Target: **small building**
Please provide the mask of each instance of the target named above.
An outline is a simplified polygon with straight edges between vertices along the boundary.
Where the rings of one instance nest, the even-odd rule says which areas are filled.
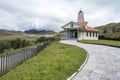
[[[59,32],[61,33],[61,39],[71,39],[86,40],[98,40],[98,36],[99,30],[93,28],[89,26],[88,25],[88,21],[87,23],[84,19],[84,14],[82,10],[80,10],[78,14],[78,18],[77,22],[74,22],[72,21],[68,23],[63,26],[62,25],[63,31]]]

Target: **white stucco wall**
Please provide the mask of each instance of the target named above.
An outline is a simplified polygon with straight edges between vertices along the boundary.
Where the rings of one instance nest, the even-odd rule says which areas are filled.
[[[82,40],[83,36],[83,34],[82,36],[83,32],[79,32],[78,40]]]
[[[91,36],[90,37],[90,32],[88,32],[88,36],[87,37],[87,32],[82,32],[82,39],[85,40],[83,39],[88,40],[98,40],[98,33],[97,31],[97,35],[96,37],[96,32],[94,32],[94,36],[93,37],[93,32],[91,32]]]
[[[88,32],[88,36],[87,37],[87,32],[80,32],[82,31],[78,32],[78,40],[98,40],[98,35],[99,35],[97,31],[97,38],[96,36],[96,32],[94,32],[94,38],[93,36],[93,32],[91,32],[91,36],[90,37],[90,32]],[[70,35],[68,31],[66,36],[66,32],[62,32],[64,33],[61,33],[61,39],[72,39],[68,37],[70,36],[68,35]]]

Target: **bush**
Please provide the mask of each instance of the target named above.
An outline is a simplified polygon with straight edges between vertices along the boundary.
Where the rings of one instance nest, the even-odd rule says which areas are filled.
[[[99,34],[99,39],[103,39],[112,40],[116,40],[120,41],[120,33],[106,33],[108,34],[100,35]]]
[[[54,41],[56,39],[53,37],[47,37],[49,38],[45,37],[41,37],[39,38],[35,41],[35,45],[37,43],[47,42],[45,41]]]
[[[99,39],[105,39],[105,36],[103,35],[99,35]]]
[[[0,43],[0,52],[2,52],[6,49],[10,49],[11,47],[11,43],[10,45],[9,41],[4,40],[6,41],[1,40]]]
[[[2,52],[7,49],[12,49],[10,48],[16,49],[26,47],[30,45],[30,42],[25,40],[22,40],[18,38],[14,40],[0,40],[0,52]]]

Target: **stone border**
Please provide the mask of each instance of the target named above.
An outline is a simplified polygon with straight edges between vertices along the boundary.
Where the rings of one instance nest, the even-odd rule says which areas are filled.
[[[81,65],[79,69],[68,78],[66,79],[69,80],[73,80],[73,79],[82,69],[86,64],[88,60],[89,56],[89,55],[88,51],[84,49],[87,53],[87,55],[86,59],[82,65]],[[78,47],[78,46],[77,45],[77,47]],[[80,48],[81,48],[81,47],[80,46]],[[82,47],[82,49],[83,49],[83,48]]]
[[[92,43],[84,42],[76,41],[78,42],[88,44],[99,45],[107,46],[112,47],[120,48],[120,46],[117,46],[104,44]]]

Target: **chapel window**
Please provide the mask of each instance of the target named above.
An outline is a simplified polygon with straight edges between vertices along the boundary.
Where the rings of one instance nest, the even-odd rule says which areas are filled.
[[[87,31],[86,36],[88,36],[88,32]]]
[[[96,31],[96,38],[98,36]]]
[[[74,27],[74,24],[72,22],[71,27]]]
[[[90,33],[90,38],[91,36],[91,31]]]

